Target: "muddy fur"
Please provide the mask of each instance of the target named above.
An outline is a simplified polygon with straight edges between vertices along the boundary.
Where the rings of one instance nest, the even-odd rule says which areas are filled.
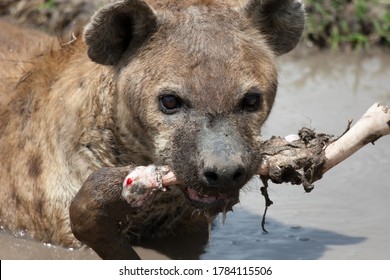
[[[279,9],[275,3],[266,9],[252,1],[246,6],[240,1],[214,1],[210,0],[162,1],[122,0],[103,8],[96,13],[85,28],[84,37],[76,37],[69,41],[55,39],[33,32],[20,30],[6,23],[0,23],[0,59],[2,63],[0,93],[0,218],[3,225],[12,231],[25,230],[38,240],[69,246],[79,246],[71,231],[68,212],[69,204],[89,175],[103,167],[147,165],[151,163],[170,166],[185,184],[179,197],[189,188],[211,195],[222,193],[237,202],[239,189],[255,174],[259,164],[255,157],[260,148],[260,128],[271,111],[277,87],[277,74],[274,58],[294,47],[303,27],[303,11],[297,13],[295,1],[282,1],[285,6]],[[99,199],[96,207],[94,199],[102,194],[88,181],[79,204],[85,215],[99,215],[110,199]],[[280,45],[269,25],[263,24],[264,11],[275,12],[274,19],[292,17],[289,21],[281,20],[278,24],[297,24],[295,31],[280,32]],[[180,106],[173,112],[167,113],[162,110],[161,100],[166,94],[180,99]],[[211,187],[204,177],[209,168],[225,178]],[[143,223],[149,219],[129,215],[125,219]],[[82,215],[74,221],[89,224],[89,220]],[[153,206],[143,213],[148,217],[159,206]],[[114,251],[108,255],[100,248],[101,256],[113,258]],[[171,212],[176,212],[181,200],[169,199],[177,203]],[[95,241],[81,240],[93,247],[99,241]],[[225,176],[232,176],[235,182],[229,182]],[[87,213],[90,206],[96,212]],[[220,173],[231,169],[232,174]],[[143,226],[157,223],[152,220]]]

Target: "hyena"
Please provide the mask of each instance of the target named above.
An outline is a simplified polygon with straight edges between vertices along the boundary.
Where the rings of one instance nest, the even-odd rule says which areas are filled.
[[[275,58],[293,49],[300,39],[305,19],[303,6],[299,1],[289,0],[121,0],[107,5],[96,12],[81,34],[68,41],[62,41],[28,31],[24,33],[9,25],[1,24],[0,143],[0,217],[2,225],[12,231],[25,230],[35,239],[67,246],[79,246],[79,240],[92,247],[102,258],[137,258],[130,245],[135,238],[159,235],[168,229],[172,230],[183,221],[191,226],[194,209],[213,214],[230,209],[238,201],[239,191],[255,174],[259,164],[260,130],[271,110],[277,89],[277,72]],[[134,206],[122,197],[122,183],[127,173],[140,166],[158,167],[167,165],[180,181],[180,186],[155,193],[146,204]]]

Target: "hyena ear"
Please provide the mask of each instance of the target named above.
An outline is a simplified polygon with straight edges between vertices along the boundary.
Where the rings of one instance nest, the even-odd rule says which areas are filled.
[[[268,43],[274,51],[276,55],[281,55],[290,51],[296,46],[300,39],[305,25],[305,13],[303,4],[299,1],[291,0],[250,0],[245,9],[245,15],[250,19],[266,38]]]
[[[117,63],[125,51],[130,47],[136,47],[142,44],[146,38],[152,34],[156,30],[157,21],[156,16],[151,7],[142,0],[122,0],[102,8],[93,16],[91,20],[85,28],[84,33],[84,37],[88,47],[88,56],[95,62],[105,65],[113,65]]]

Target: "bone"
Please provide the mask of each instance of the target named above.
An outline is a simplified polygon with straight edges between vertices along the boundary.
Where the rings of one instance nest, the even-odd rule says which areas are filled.
[[[170,186],[179,185],[180,183],[180,181],[176,178],[175,174],[171,171],[168,172],[168,173],[162,176],[162,182],[163,186],[167,186],[166,187]]]
[[[326,147],[325,152],[326,161],[323,172],[326,172],[350,156],[369,143],[373,143],[381,137],[390,134],[390,111],[389,107],[380,105],[379,103],[374,103],[358,121],[355,125],[336,141]]]
[[[265,149],[260,156],[262,156],[262,162],[259,169],[258,174],[262,177],[267,179],[271,178],[275,183],[288,182],[295,184],[302,183],[307,191],[311,190],[310,185],[315,181],[320,179],[323,174],[356,152],[367,144],[377,141],[379,138],[390,134],[390,109],[386,106],[375,103],[367,111],[356,124],[337,140],[333,141],[324,137],[323,142],[319,143],[319,147],[311,147],[303,148],[297,144],[296,148],[290,144],[307,141],[304,139],[299,139],[294,135],[284,139],[278,138],[265,141]],[[313,170],[316,169],[317,175],[306,181],[307,174],[303,174],[301,165],[295,166],[296,171],[300,178],[292,177],[286,180],[285,178],[275,178],[275,175],[271,175],[271,170],[281,170],[285,166],[291,166],[290,162],[302,162],[302,159],[312,163],[313,161]],[[163,186],[171,186],[180,184],[172,171],[167,171],[162,177]],[[311,160],[316,156],[322,158],[322,162],[315,160]],[[282,177],[283,171],[276,175]],[[320,136],[326,134],[316,134]]]

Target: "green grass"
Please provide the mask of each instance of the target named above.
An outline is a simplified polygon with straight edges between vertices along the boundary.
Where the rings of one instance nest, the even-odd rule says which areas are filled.
[[[45,0],[44,3],[39,5],[38,8],[41,9],[48,9],[46,10],[54,9],[55,7],[55,0]]]
[[[307,25],[304,35],[304,39],[308,42],[320,48],[328,48],[336,50],[366,50],[373,46],[378,46],[390,48],[390,0],[303,0],[307,10]],[[61,8],[58,0],[23,0],[36,3],[36,11],[39,13],[31,13],[30,17],[31,22],[39,22],[39,25],[44,26],[50,24],[48,20],[54,11]],[[14,0],[15,4],[20,1]],[[60,10],[59,15],[63,14]]]
[[[367,49],[374,45],[378,45],[386,47],[390,47],[390,0],[373,0],[369,1],[359,0],[336,0],[332,1],[326,0],[305,0],[306,7],[308,15],[306,31],[305,32],[305,39],[311,42],[315,45],[321,48],[362,50]]]

